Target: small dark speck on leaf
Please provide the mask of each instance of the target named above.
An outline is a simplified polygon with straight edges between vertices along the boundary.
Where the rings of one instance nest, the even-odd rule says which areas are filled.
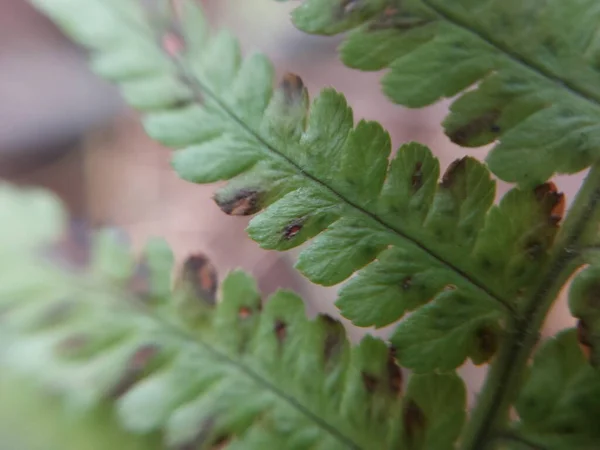
[[[403,410],[403,422],[407,440],[410,442],[414,442],[415,438],[423,431],[426,425],[426,418],[422,410],[413,399],[408,399],[405,403]]]
[[[412,286],[412,277],[410,276],[406,276],[402,281],[401,285],[402,289],[406,291],[407,290]]]
[[[379,385],[379,380],[375,377],[372,375],[365,372],[361,372],[363,383],[367,392],[372,393],[376,390],[378,383]]]
[[[250,309],[247,307],[240,307],[238,313],[238,317],[243,320],[248,318],[252,313]]]
[[[281,320],[280,321],[279,319],[275,321],[273,329],[278,341],[282,344],[287,335],[287,324]]]
[[[476,331],[476,335],[477,343],[480,352],[488,358],[492,356],[496,352],[498,345],[498,336],[492,328],[486,327],[481,327]]]
[[[418,191],[422,186],[423,180],[422,181],[423,176],[422,171],[422,163],[423,162],[419,161],[415,164],[411,181],[411,185],[413,189],[414,192]]]

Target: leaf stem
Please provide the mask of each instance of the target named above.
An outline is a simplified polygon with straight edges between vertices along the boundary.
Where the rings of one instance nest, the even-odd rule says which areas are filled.
[[[543,273],[527,298],[519,307],[518,314],[509,319],[504,336],[496,357],[490,367],[483,387],[462,438],[461,450],[482,450],[489,448],[494,436],[501,430],[507,421],[509,410],[516,398],[530,356],[539,339],[540,331],[548,313],[560,291],[579,265],[578,252],[587,245],[586,241],[590,231],[597,227],[600,208],[600,163],[596,163],[590,170],[564,222]]]

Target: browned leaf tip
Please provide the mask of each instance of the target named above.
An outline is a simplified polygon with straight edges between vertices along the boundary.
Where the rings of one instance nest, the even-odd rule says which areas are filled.
[[[458,128],[447,133],[451,141],[459,145],[466,145],[475,137],[484,133],[500,133],[501,129],[496,123],[500,116],[500,110],[491,110],[473,119],[465,125],[458,127]]]
[[[216,195],[212,198],[223,212],[229,215],[242,216],[253,215],[262,209],[261,202],[262,193],[254,189],[239,189],[232,197],[224,198],[221,196]]]
[[[342,324],[327,314],[321,314],[319,317],[326,327],[325,340],[324,338],[323,351],[324,359],[325,363],[333,362],[340,353],[344,346],[345,338],[345,330]]]
[[[191,288],[196,297],[212,305],[216,303],[216,296],[218,285],[218,279],[216,270],[207,257],[202,254],[197,254],[189,257],[184,263],[182,271],[181,281],[187,286]]]
[[[410,398],[405,401],[403,408],[403,422],[406,439],[410,443],[414,442],[423,432],[426,426],[426,418],[423,411],[413,399]]]
[[[399,396],[402,392],[402,388],[403,378],[401,369],[396,360],[395,355],[396,352],[394,348],[390,348],[388,356],[387,367],[388,379],[390,391],[395,394]]]
[[[140,379],[144,372],[151,362],[158,354],[161,350],[158,346],[151,344],[146,344],[137,349],[129,359],[123,374],[107,395],[111,398],[116,399],[122,396]]]
[[[286,73],[283,77],[280,83],[280,88],[284,95],[285,100],[288,105],[293,105],[302,102],[304,97],[305,91],[306,89],[302,80],[300,77],[292,73]]]
[[[453,161],[449,166],[445,172],[442,178],[441,185],[443,188],[447,188],[451,187],[454,183],[457,177],[466,170],[466,166],[468,157],[464,157]]]
[[[287,324],[283,321],[279,319],[277,319],[274,324],[273,330],[277,339],[279,343],[283,343],[283,342],[287,336]]]
[[[549,225],[557,226],[564,216],[566,205],[566,199],[563,193],[558,192],[557,186],[552,182],[547,182],[535,188],[534,193],[537,200],[541,205],[544,212],[548,215]]]

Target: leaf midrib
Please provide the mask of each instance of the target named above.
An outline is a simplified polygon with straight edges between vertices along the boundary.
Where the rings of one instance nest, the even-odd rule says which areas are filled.
[[[557,90],[563,90],[567,92],[572,96],[591,105],[596,109],[600,109],[600,96],[586,88],[576,81],[565,79],[533,60],[512,49],[495,38],[485,30],[466,21],[458,14],[453,11],[433,3],[431,0],[421,0],[422,3],[428,7],[442,19],[454,26],[474,36],[506,56],[510,61],[537,76],[545,79],[549,82],[555,85]]]

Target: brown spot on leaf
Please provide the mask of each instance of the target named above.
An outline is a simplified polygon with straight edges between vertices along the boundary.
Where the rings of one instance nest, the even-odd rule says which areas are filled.
[[[402,391],[402,380],[403,382],[402,372],[395,358],[396,349],[390,348],[388,356],[387,367],[388,377],[389,381],[389,385],[391,392],[400,395]]]
[[[277,319],[274,324],[274,325],[273,329],[278,341],[282,344],[287,335],[287,324],[281,320]]]
[[[215,202],[223,212],[229,215],[242,216],[252,215],[260,211],[261,207],[260,202],[262,193],[253,189],[241,189],[230,198],[224,199],[217,196],[213,197]]]
[[[443,175],[441,183],[441,187],[446,188],[450,188],[454,183],[458,175],[466,170],[466,164],[469,157],[463,157],[463,158],[455,160],[451,163]]]
[[[149,344],[139,347],[130,358],[126,366],[123,374],[117,383],[113,387],[109,393],[110,398],[116,399],[124,395],[140,378],[154,357],[159,353],[160,349],[157,345]]]
[[[138,263],[132,276],[129,280],[127,285],[127,289],[135,295],[143,298],[149,295],[151,289],[150,284],[150,269],[146,261],[143,260]]]
[[[423,162],[419,161],[415,164],[415,166],[411,180],[411,186],[414,192],[418,191],[422,186],[423,182],[422,163]]]
[[[471,139],[476,136],[487,132],[498,133],[502,130],[500,128],[496,123],[496,122],[500,116],[500,110],[491,110],[475,118],[468,123],[452,131],[447,132],[451,141],[459,145],[467,145]]]
[[[477,329],[475,334],[478,353],[483,356],[483,359],[487,360],[493,356],[496,352],[498,347],[498,336],[495,330],[491,327],[481,327]]]
[[[290,240],[300,233],[303,227],[304,220],[302,219],[296,219],[286,226],[283,231],[283,236],[285,240]]]
[[[564,216],[566,205],[566,199],[563,193],[559,193],[556,185],[552,182],[548,182],[538,186],[534,190],[534,194],[537,200],[541,205],[543,210],[548,216],[549,224],[553,226],[557,226]]]
[[[364,372],[361,372],[363,383],[367,392],[372,394],[376,390],[379,383],[379,380],[374,376],[363,371]]]
[[[249,318],[252,313],[249,307],[240,307],[238,313],[238,317],[243,320]]]
[[[543,243],[534,238],[527,240],[524,249],[525,253],[529,259],[534,261],[539,259],[543,255],[545,251],[545,247]]]
[[[592,352],[592,342],[590,336],[590,332],[589,328],[587,324],[583,319],[579,319],[577,323],[577,336],[580,347],[586,358],[589,362],[591,360]]]
[[[407,290],[409,290],[412,285],[412,278],[411,276],[407,276],[402,280],[401,285],[402,289],[406,291]]]
[[[197,254],[188,257],[183,266],[181,280],[186,286],[190,287],[197,298],[207,302],[211,305],[215,305],[218,280],[216,270],[207,257],[202,254]]]
[[[409,398],[405,402],[403,409],[403,421],[404,429],[407,441],[410,443],[414,442],[418,436],[422,434],[426,426],[426,418],[422,410],[414,400]]]
[[[339,355],[345,340],[345,331],[341,323],[330,316],[325,314],[319,316],[324,323],[326,328],[326,332],[323,347],[323,354],[325,363],[329,362]]]
[[[305,88],[304,84],[302,80],[299,76],[292,73],[286,73],[283,78],[280,84],[280,88],[284,95],[285,100],[288,105],[294,105],[299,103],[303,101],[304,96]]]

